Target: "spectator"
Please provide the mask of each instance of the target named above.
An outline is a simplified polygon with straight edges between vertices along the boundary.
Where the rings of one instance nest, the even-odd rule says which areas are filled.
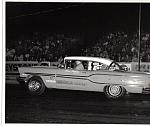
[[[23,57],[24,58],[22,53],[18,58],[19,61],[23,61]]]
[[[15,55],[15,51],[16,53],[15,49],[10,49],[10,51],[7,47],[6,58],[6,60],[10,61],[14,59]]]

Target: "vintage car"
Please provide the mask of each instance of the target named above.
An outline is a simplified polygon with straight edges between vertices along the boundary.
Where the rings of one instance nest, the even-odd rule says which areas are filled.
[[[104,92],[107,98],[116,99],[121,97],[128,93],[143,93],[147,94],[150,93],[150,73],[134,72],[128,72],[123,69],[120,65],[112,60],[96,57],[71,56],[69,57],[65,57],[62,63],[61,63],[56,67],[57,66],[47,67],[22,67],[18,68],[19,70],[20,75],[18,79],[19,82],[25,86],[28,92],[34,95],[41,95],[45,90],[47,88],[68,89],[71,90],[80,90],[89,91]],[[82,65],[81,69],[76,69],[78,65]]]

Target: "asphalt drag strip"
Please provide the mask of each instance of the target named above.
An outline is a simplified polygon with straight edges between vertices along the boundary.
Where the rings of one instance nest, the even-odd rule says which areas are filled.
[[[32,96],[28,94],[18,85],[10,85],[6,84],[6,93],[5,100],[6,98],[5,111],[5,117],[6,123],[45,123],[78,124],[150,124],[150,95],[143,95],[135,94],[127,95],[124,99],[118,100],[110,100],[105,97],[103,93],[93,92],[78,91],[62,90],[55,89],[47,90],[44,95],[38,96]]]

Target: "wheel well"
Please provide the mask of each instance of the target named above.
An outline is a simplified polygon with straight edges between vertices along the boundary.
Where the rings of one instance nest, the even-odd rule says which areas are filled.
[[[44,93],[46,88],[45,84],[40,76],[34,76],[30,77],[30,78],[26,84],[28,86],[26,86],[28,90],[29,93],[33,95],[40,95]],[[36,89],[35,83],[36,85],[38,80],[38,88]],[[34,81],[33,83],[32,85],[32,81]]]
[[[122,87],[126,90],[125,86],[120,84],[108,84],[104,86],[103,91],[104,91],[106,87],[113,85],[121,86]]]
[[[104,92],[107,98],[112,99],[118,99],[124,96],[125,96],[126,92],[126,88],[125,90],[124,86],[117,84],[108,84],[110,85],[106,85],[103,90],[104,90]],[[116,86],[118,87],[115,87]]]
[[[27,77],[26,84],[30,81],[31,78],[38,78],[41,79],[43,81],[41,77],[36,75],[34,76],[34,75],[30,75]],[[44,83],[44,82],[43,83]]]
[[[108,84],[104,86],[103,91],[104,93],[106,89],[106,88],[111,85],[115,85],[120,86],[123,88],[124,88],[125,92],[128,92],[125,86],[120,84]]]

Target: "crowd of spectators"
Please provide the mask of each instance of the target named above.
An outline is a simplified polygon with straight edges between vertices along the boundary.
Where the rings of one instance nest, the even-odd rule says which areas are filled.
[[[25,41],[21,40],[20,40],[15,43],[16,46],[13,48],[7,48],[6,56],[6,60],[9,61],[13,61],[11,60],[16,61],[40,61],[44,60],[43,61],[47,60],[47,61],[52,57],[51,54],[52,54],[49,50],[49,44],[46,43],[45,45],[41,44],[39,41],[23,40]]]
[[[139,43],[138,34],[135,33],[135,34],[129,36],[127,33],[121,32],[117,32],[115,33],[111,33],[105,36],[97,41],[96,44],[91,47],[86,48],[83,53],[82,55],[89,56],[94,56],[106,58],[112,59],[118,62],[138,62],[138,51]],[[140,53],[141,61],[144,62],[150,62],[150,34],[146,33],[143,33],[141,37],[141,49]]]
[[[74,44],[79,41],[77,39],[71,36],[64,36],[63,34],[59,35],[55,35],[51,36],[41,39],[40,37],[40,39],[37,37],[41,35],[39,34],[37,34],[35,38],[31,39],[26,39],[22,40],[14,41],[7,42],[6,47],[7,47],[6,52],[6,60],[9,61],[46,61],[57,61],[60,57],[64,57],[70,50],[71,52],[70,46]],[[13,48],[12,46],[11,48],[9,43],[13,43]]]
[[[63,57],[66,55],[72,55],[93,56],[106,58],[109,58],[119,62],[137,62],[138,60],[138,34],[134,33],[133,36],[123,32],[117,32],[113,33],[110,33],[104,36],[102,36],[95,42],[91,41],[87,46],[86,41],[84,45],[85,46],[80,46],[81,41],[80,37],[74,36],[73,35],[67,36],[63,34],[49,35],[49,36],[42,39],[38,38],[39,34],[36,34],[36,37],[31,39],[27,39],[13,40],[9,40],[6,45],[6,60],[9,61],[58,61],[59,57]],[[147,33],[143,33],[141,37],[141,61],[146,62],[150,62],[150,34]],[[74,50],[78,50],[76,52],[72,53],[70,53]],[[9,43],[13,43],[13,44],[12,48]],[[75,53],[80,51],[81,50],[79,55]]]

